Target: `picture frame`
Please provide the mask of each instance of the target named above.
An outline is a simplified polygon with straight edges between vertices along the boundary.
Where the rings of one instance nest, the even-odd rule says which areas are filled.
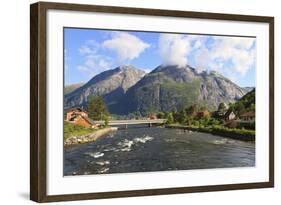
[[[163,10],[138,8],[120,7],[77,4],[38,2],[30,6],[30,199],[37,202],[46,202],[97,199],[105,198],[126,197],[186,193],[218,191],[263,188],[274,187],[274,17],[212,13],[188,11]],[[267,139],[266,148],[268,158],[264,159],[268,162],[265,166],[265,180],[253,180],[252,182],[226,183],[220,183],[208,185],[179,186],[173,185],[165,187],[151,188],[130,188],[123,190],[97,191],[70,193],[48,194],[50,171],[48,164],[52,158],[47,157],[50,150],[50,139],[47,138],[50,133],[48,125],[48,113],[50,112],[48,98],[52,91],[48,86],[48,82],[52,82],[51,76],[48,69],[50,49],[48,43],[53,37],[48,35],[48,27],[50,23],[55,17],[48,16],[50,11],[54,11],[63,12],[63,14],[79,12],[88,15],[92,13],[111,15],[122,15],[162,18],[164,22],[169,18],[185,20],[190,19],[206,21],[217,21],[226,23],[230,22],[239,23],[261,24],[266,26],[266,39],[268,47],[266,54],[268,62],[266,70],[268,78],[268,84],[265,88],[268,95],[266,98],[268,100],[267,111],[267,134],[265,138]],[[124,175],[124,179],[129,176],[131,180],[134,176]],[[142,31],[142,25],[135,26]],[[81,27],[87,27],[84,23]],[[63,29],[59,35],[63,35]],[[61,86],[64,82],[61,78]],[[183,177],[188,174],[183,173]],[[126,183],[131,183],[129,179]],[[91,184],[92,188],[96,184]],[[57,147],[51,148],[55,150]]]

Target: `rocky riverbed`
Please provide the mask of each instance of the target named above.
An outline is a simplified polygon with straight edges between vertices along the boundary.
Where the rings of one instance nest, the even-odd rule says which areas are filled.
[[[81,144],[95,141],[96,140],[104,135],[108,134],[110,132],[118,130],[118,128],[116,127],[107,127],[109,128],[104,128],[93,132],[93,133],[88,134],[79,136],[74,136],[70,137],[65,140],[64,141],[64,146],[67,146],[77,144]]]
[[[187,132],[181,129],[173,129],[153,127],[130,126],[126,129],[119,129],[104,135],[94,142],[92,142],[65,147],[64,152],[64,176],[99,174],[124,173],[160,171],[183,170],[221,168],[251,167],[255,166],[255,142],[249,142],[222,137],[208,133],[194,132]]]

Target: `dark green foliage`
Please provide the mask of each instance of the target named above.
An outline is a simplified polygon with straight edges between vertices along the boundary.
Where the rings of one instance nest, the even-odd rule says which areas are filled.
[[[159,119],[163,119],[165,117],[165,113],[164,112],[161,112],[157,113],[157,118]]]
[[[236,139],[247,141],[254,141],[255,139],[255,131],[253,130],[239,129],[233,128],[235,129],[228,128],[221,126],[216,125],[209,127],[204,127],[199,125],[197,126],[193,126],[195,125],[189,126],[178,125],[172,124],[174,125],[168,125],[169,128],[176,128],[187,129],[195,131],[210,133],[217,135],[223,136]]]
[[[200,126],[200,122],[196,120],[195,119],[192,123],[192,125],[196,126],[194,127],[199,127]]]
[[[207,132],[224,136],[232,137],[237,139],[250,140],[255,140],[255,123],[243,122],[239,122],[237,128],[228,128],[224,126],[224,120],[217,119],[210,116],[210,112],[206,106],[199,107],[197,104],[194,104],[188,107],[188,106],[184,109],[177,111],[177,109],[172,109],[172,112],[165,113],[165,117],[168,119],[167,124],[170,124],[170,126],[181,126],[187,128],[193,129],[197,131]],[[255,106],[254,99],[254,91],[253,91],[246,95],[240,100],[233,104],[229,104],[229,110],[235,112],[239,114],[246,111],[250,111],[254,110]],[[218,111],[215,113],[223,113],[226,111],[226,107],[224,103],[220,103],[218,107]]]
[[[239,116],[246,111],[245,107],[243,103],[239,101],[240,102],[235,103],[235,109],[234,109],[237,115],[238,114]]]
[[[102,97],[98,96],[91,96],[88,102],[87,109],[89,115],[89,119],[90,118],[94,120],[104,120],[109,117],[107,116],[109,115],[107,110],[106,105],[104,102]]]
[[[102,114],[101,116],[101,120],[105,121],[104,122],[104,125],[107,127],[109,123],[109,118],[108,114]]]
[[[189,106],[191,107],[186,108],[186,111],[187,115],[194,116],[192,117],[196,116],[196,114],[198,111],[198,107],[195,103],[194,105]]]
[[[165,123],[170,124],[174,123],[174,119],[172,113],[169,113],[167,117],[167,122]]]
[[[234,104],[230,104],[229,107],[230,110],[235,111],[233,112],[239,116],[242,114],[242,113],[251,111],[255,111],[255,89],[254,89],[245,95],[239,100],[235,103]]]
[[[176,123],[178,123],[184,125],[188,125],[200,127],[204,127],[221,124],[221,122],[215,119],[211,118],[208,109],[204,106],[200,108],[197,107],[199,106],[195,104],[179,111],[175,110],[177,109],[172,109],[172,112],[166,112],[164,116],[166,119],[170,118],[167,122],[167,124]],[[199,117],[197,114],[199,112],[203,115]]]
[[[183,110],[179,112],[179,114],[178,119],[179,123],[184,124],[185,124],[185,123],[187,119],[187,115],[185,110],[183,108]]]
[[[124,114],[136,111],[140,111],[142,115],[146,115],[150,113],[166,112],[170,112],[174,109],[181,110],[186,106],[193,105],[191,104],[197,103],[199,95],[199,88],[200,82],[195,80],[193,82],[185,83],[180,83],[164,79],[164,78],[153,80],[155,76],[150,74],[143,79],[126,94],[127,95],[125,101],[120,104],[125,104],[128,106],[124,107]],[[118,109],[123,109],[120,105]]]
[[[160,88],[161,94],[161,99],[160,97],[161,105],[161,110],[164,111],[170,111],[174,106],[177,110],[181,110],[187,107],[193,105],[194,103],[198,103],[199,91],[200,82],[196,80],[192,81],[194,82],[186,83],[182,83],[170,82],[162,83]]]
[[[252,122],[245,122],[241,121],[239,124],[238,128],[243,128],[253,130],[255,130],[255,122],[250,121]]]
[[[225,103],[220,103],[218,107],[218,111],[222,112],[226,111],[227,107],[226,109]]]

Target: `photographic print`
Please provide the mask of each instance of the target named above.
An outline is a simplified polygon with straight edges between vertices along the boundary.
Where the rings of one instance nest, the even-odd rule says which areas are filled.
[[[111,30],[88,28],[77,28],[65,27],[63,31],[64,55],[64,110],[63,129],[64,151],[63,168],[64,176],[142,172],[229,168],[240,167],[255,167],[255,108],[256,100],[255,96],[256,80],[256,36],[234,36],[185,33],[169,33],[141,31]]]
[[[30,199],[37,202],[46,202],[157,195],[274,187],[274,17],[215,13],[91,5],[38,2],[30,6]]]

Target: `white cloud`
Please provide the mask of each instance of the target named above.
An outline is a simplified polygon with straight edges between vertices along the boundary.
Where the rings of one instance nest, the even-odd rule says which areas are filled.
[[[84,64],[82,65],[78,65],[77,69],[87,74],[91,77],[104,71],[112,68],[112,64],[113,62],[111,58],[105,56],[99,55],[89,55],[85,56]]]
[[[80,54],[83,55],[91,55],[96,54],[100,46],[99,43],[98,43],[94,40],[90,40],[88,41],[78,49]]]
[[[219,37],[221,38],[216,38],[213,47],[210,51],[210,55],[212,60],[222,59],[220,60],[223,61],[228,61],[232,63],[232,69],[241,74],[241,75],[245,75],[250,68],[254,65],[255,61],[255,50],[253,47],[255,41],[256,40],[252,38],[232,37]]]
[[[82,65],[78,65],[77,68],[78,70],[84,72],[88,73],[92,73],[91,69],[90,69],[87,67]]]
[[[187,58],[192,64],[199,72],[205,70],[215,70],[223,74],[231,74],[235,73],[241,76],[245,75],[255,64],[255,38],[235,37],[214,37],[199,35],[186,35],[186,37],[182,37],[179,39],[183,39],[181,46],[188,45],[190,46],[190,49],[185,52],[180,52],[182,53],[180,62],[188,62],[184,59],[187,54]],[[171,48],[170,51],[166,54],[169,58],[169,52],[171,53],[170,58],[174,57],[177,53],[172,53]]]
[[[200,40],[196,40],[193,47],[195,49],[200,49],[198,48],[202,47],[202,42]]]
[[[187,55],[189,54],[190,50],[190,43],[189,39],[186,35],[174,34],[160,34],[159,41],[159,51],[164,65],[171,65],[184,66],[188,63],[187,60]]]
[[[196,52],[195,52],[194,56],[194,60],[196,63],[196,68],[197,68],[199,72],[206,70],[207,70],[207,65],[210,65],[210,62],[211,58],[209,52],[209,50],[207,48],[203,47],[201,49]]]
[[[98,54],[98,52],[101,46],[99,43],[94,40],[89,40],[78,49],[79,53],[83,56],[83,64],[78,65],[77,68],[80,71],[86,74],[91,77],[95,75],[104,71],[112,68],[113,60],[107,56],[102,55]]]
[[[127,60],[132,60],[138,57],[145,49],[150,47],[151,46],[135,36],[128,33],[122,32],[117,32],[113,35],[112,39],[104,41],[102,45],[103,45],[103,47],[116,52],[118,57],[119,62],[123,62]]]

